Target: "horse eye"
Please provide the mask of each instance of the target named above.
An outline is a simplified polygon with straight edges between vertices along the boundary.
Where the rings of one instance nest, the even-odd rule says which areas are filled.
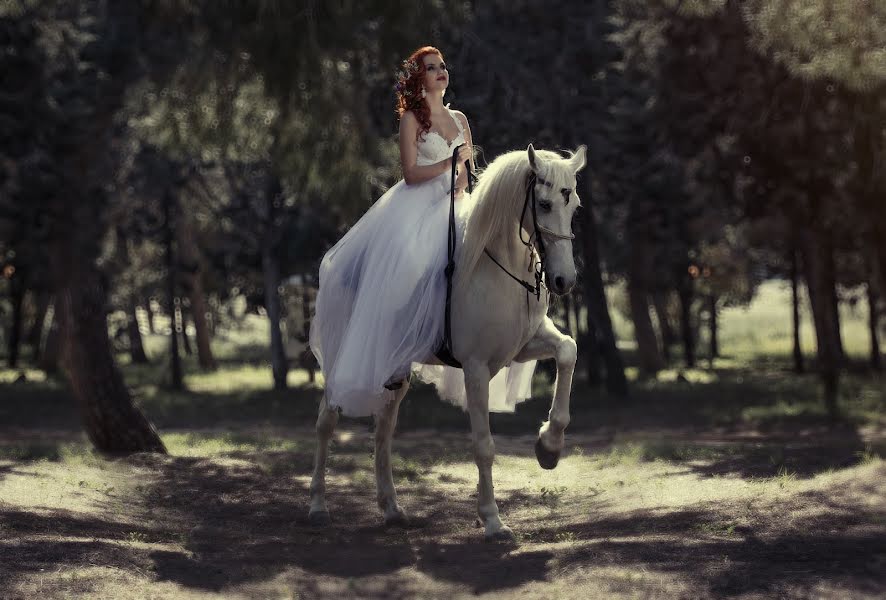
[[[547,212],[550,212],[552,209],[552,203],[549,201],[541,201],[539,204],[542,209]]]

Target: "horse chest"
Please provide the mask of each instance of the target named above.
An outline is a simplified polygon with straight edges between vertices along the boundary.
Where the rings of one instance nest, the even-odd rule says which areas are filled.
[[[509,281],[505,281],[504,285],[476,286],[471,297],[455,306],[454,314],[459,314],[457,326],[461,334],[459,341],[475,356],[485,356],[491,365],[502,366],[509,363],[535,334],[547,313],[547,300],[543,296],[540,301]]]

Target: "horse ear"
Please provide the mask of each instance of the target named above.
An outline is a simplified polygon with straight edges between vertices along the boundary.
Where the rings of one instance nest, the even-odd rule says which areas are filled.
[[[527,149],[528,156],[530,167],[533,172],[537,172],[537,164],[535,151],[531,142]]]
[[[578,148],[572,157],[571,160],[572,167],[575,172],[577,172],[584,168],[586,164],[586,154],[587,146],[582,144]]]

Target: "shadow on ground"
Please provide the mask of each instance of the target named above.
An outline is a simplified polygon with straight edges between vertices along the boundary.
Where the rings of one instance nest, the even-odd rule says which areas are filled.
[[[876,494],[875,487],[818,491],[798,495],[776,509],[771,521],[730,527],[723,506],[701,504],[685,510],[647,509],[618,513],[591,497],[578,520],[548,518],[522,524],[528,540],[519,547],[484,542],[472,522],[475,501],[468,493],[452,496],[420,482],[402,491],[409,507],[420,507],[408,529],[381,527],[372,487],[354,482],[348,470],[332,469],[330,504],[335,523],[329,528],[312,527],[306,520],[307,491],[303,477],[271,475],[254,463],[239,459],[174,458],[145,455],[118,460],[153,475],[140,489],[125,518],[109,510],[94,519],[64,510],[20,511],[0,505],[0,531],[6,542],[0,546],[0,575],[13,580],[58,568],[97,565],[139,572],[192,589],[217,592],[243,584],[262,582],[294,569],[297,583],[303,591],[318,583],[317,576],[348,580],[379,576],[402,577],[402,569],[413,569],[442,586],[480,593],[509,589],[608,567],[639,572],[655,571],[674,575],[703,595],[719,597],[755,593],[774,595],[810,589],[822,579],[873,595],[883,590],[886,547],[882,528],[886,515],[882,504],[865,507],[853,502],[854,496]],[[502,498],[502,508],[515,514],[534,500],[518,491]],[[287,457],[301,476],[309,470],[309,459],[292,453]],[[805,520],[787,522],[787,516],[800,514],[812,505],[817,511]],[[316,587],[315,595],[322,598],[326,592]],[[566,538],[572,543],[555,545]]]

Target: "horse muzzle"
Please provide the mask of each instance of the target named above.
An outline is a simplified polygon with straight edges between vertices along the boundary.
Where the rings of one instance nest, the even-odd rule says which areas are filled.
[[[569,293],[575,285],[575,277],[567,277],[560,275],[556,275],[552,277],[546,275],[546,284],[549,290],[554,294],[558,296],[562,296]]]

